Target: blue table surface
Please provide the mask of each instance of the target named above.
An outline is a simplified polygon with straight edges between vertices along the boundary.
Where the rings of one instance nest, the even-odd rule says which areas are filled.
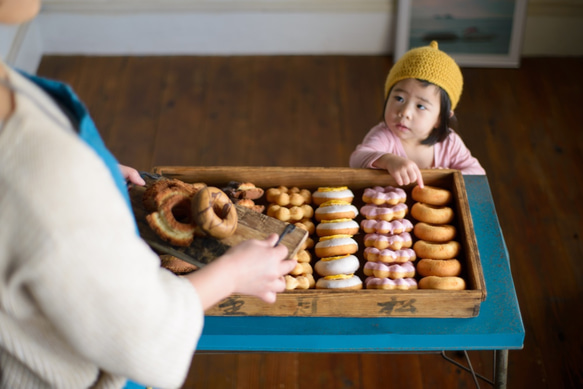
[[[464,176],[467,193],[486,284],[487,298],[481,304],[480,312],[477,317],[460,319],[446,318],[346,318],[314,317],[238,317],[206,316],[203,333],[198,344],[197,350],[232,351],[300,352],[395,352],[449,350],[493,350],[522,348],[525,333],[510,268],[509,257],[486,176]]]

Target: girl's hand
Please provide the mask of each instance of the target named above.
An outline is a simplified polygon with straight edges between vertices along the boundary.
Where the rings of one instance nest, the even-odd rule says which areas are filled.
[[[136,169],[123,165],[119,164],[119,167],[122,173],[122,174],[126,181],[132,184],[143,186],[146,184]]]
[[[387,170],[400,186],[406,185],[415,182],[422,188],[424,187],[422,175],[418,166],[416,163],[408,159],[392,154],[386,153],[376,161],[375,160],[374,166]]]

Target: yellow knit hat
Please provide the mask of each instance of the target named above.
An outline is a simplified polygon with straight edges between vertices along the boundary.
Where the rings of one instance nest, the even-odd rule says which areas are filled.
[[[424,80],[432,83],[442,88],[449,95],[452,111],[456,106],[461,96],[463,85],[463,77],[460,68],[452,58],[444,52],[438,49],[438,45],[436,41],[432,41],[430,45],[409,50],[394,65],[390,71],[385,84],[385,99],[392,87],[398,82],[404,79],[412,78]]]

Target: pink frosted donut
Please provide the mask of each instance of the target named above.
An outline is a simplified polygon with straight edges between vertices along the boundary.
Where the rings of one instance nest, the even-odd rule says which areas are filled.
[[[353,193],[348,187],[344,186],[338,187],[319,187],[316,191],[312,193],[312,200],[315,205],[319,205],[325,202],[332,200],[339,200],[351,203],[354,197]]]
[[[400,219],[391,221],[362,219],[360,226],[364,232],[369,233],[389,234],[393,235],[395,234],[399,234],[403,232],[408,232],[412,231],[414,227],[411,221],[407,219]]]
[[[414,250],[410,248],[399,250],[394,250],[386,249],[380,250],[375,247],[366,247],[363,254],[365,259],[372,262],[395,263],[403,263],[409,261],[414,261],[416,258],[416,254]]]
[[[358,233],[359,229],[359,225],[355,220],[351,219],[335,219],[333,220],[323,220],[318,224],[316,228],[316,232],[318,236],[326,236],[343,234],[348,235],[354,235]]]
[[[367,219],[391,221],[397,219],[403,219],[408,211],[408,207],[405,203],[401,203],[391,206],[380,206],[368,204],[361,207],[360,211]]]
[[[327,220],[342,219],[344,218],[353,219],[358,215],[358,210],[355,206],[350,203],[343,201],[331,200],[321,204],[316,210],[315,213],[315,217],[317,221]]]
[[[374,187],[365,189],[362,196],[362,199],[365,203],[379,205],[387,204],[392,205],[405,202],[407,197],[406,193],[403,189],[390,186],[383,187],[379,186]]]
[[[413,278],[402,278],[394,280],[389,278],[379,278],[370,276],[366,278],[365,283],[367,289],[401,290],[408,290],[417,289],[418,287],[416,280]]]
[[[363,268],[364,274],[367,276],[373,276],[379,278],[389,278],[393,279],[404,278],[410,278],[415,276],[415,266],[410,262],[406,262],[402,264],[392,264],[388,265],[381,262],[367,262]]]
[[[403,248],[408,248],[412,246],[412,239],[411,234],[407,232],[396,235],[372,234],[366,234],[364,238],[364,243],[365,247],[375,247],[380,250],[384,249],[399,250]]]
[[[349,235],[333,235],[329,236],[321,237],[319,242],[315,243],[315,255],[319,258],[331,257],[357,253],[358,249],[358,243]]]

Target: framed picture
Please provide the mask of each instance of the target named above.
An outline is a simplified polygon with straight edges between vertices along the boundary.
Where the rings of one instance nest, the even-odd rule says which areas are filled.
[[[454,58],[460,67],[518,67],[520,63],[520,56],[526,12],[527,0],[442,0],[438,2],[433,0],[398,0],[395,49],[394,54],[395,61],[411,48],[428,45],[433,40],[438,42],[439,48]]]

